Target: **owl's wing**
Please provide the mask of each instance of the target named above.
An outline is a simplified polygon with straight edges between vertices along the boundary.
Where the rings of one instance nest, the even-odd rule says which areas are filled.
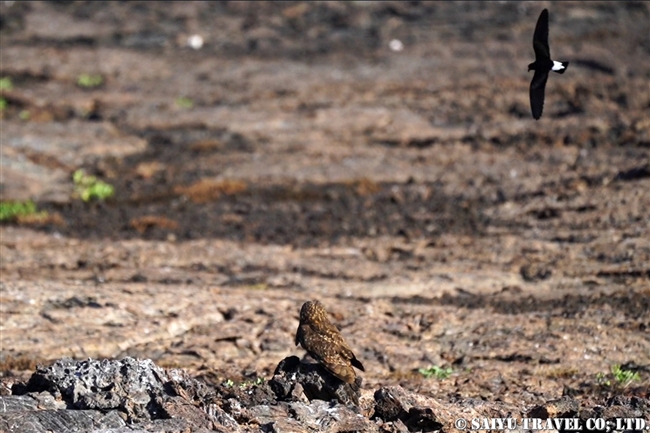
[[[353,365],[362,371],[365,371],[364,367],[356,357],[351,348],[345,340],[337,327],[330,322],[319,322],[315,328],[319,334],[325,335],[327,339],[333,343],[338,349],[340,356],[349,361]]]
[[[356,375],[350,363],[350,359],[346,354],[345,348],[340,345],[341,337],[335,338],[329,333],[321,333],[310,330],[306,330],[302,335],[302,339],[301,343],[311,356],[318,361],[329,371],[335,376],[346,383],[354,383]]]
[[[353,365],[360,369],[362,371],[366,371],[361,363],[356,357],[352,350],[348,344],[343,338],[341,334],[337,332],[337,333],[331,337],[336,341],[339,348],[339,353]]]
[[[338,347],[338,351],[341,356],[354,366],[362,371],[366,371],[365,370],[362,364],[356,357],[354,353],[348,344],[337,329],[335,332],[328,332],[326,333],[330,339],[335,342],[335,346]]]

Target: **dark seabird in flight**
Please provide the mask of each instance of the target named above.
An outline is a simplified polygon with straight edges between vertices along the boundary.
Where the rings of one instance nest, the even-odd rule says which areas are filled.
[[[560,62],[551,60],[548,39],[548,25],[549,15],[547,9],[544,9],[539,16],[536,26],[533,39],[533,44],[536,61],[528,65],[528,71],[535,70],[534,75],[530,85],[530,99],[532,114],[536,120],[540,118],[543,111],[545,87],[550,70],[561,74],[565,72],[569,62]]]

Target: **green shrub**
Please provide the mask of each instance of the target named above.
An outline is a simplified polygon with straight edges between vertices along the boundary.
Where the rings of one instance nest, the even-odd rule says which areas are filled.
[[[425,377],[425,378],[429,378],[434,377],[441,380],[447,378],[451,375],[453,371],[451,367],[444,368],[437,366],[432,366],[426,369],[422,368],[417,371]]]
[[[5,202],[0,202],[0,221],[12,221],[19,217],[23,216],[34,215],[37,211],[36,205],[31,201],[22,202],[18,201],[7,201]]]
[[[192,99],[187,97],[180,97],[176,99],[176,103],[179,107],[184,108],[192,108],[194,103]]]
[[[9,91],[13,89],[13,84],[10,77],[4,77],[0,78],[0,90],[7,90]]]
[[[640,380],[640,376],[638,372],[634,372],[629,370],[622,369],[620,365],[616,364],[611,367],[611,371],[616,381],[620,386],[624,388],[631,384],[632,382]]]
[[[79,76],[77,81],[77,85],[83,88],[94,88],[102,85],[104,81],[102,75],[98,74],[88,74],[84,73]]]
[[[115,190],[113,186],[96,178],[95,176],[89,176],[81,168],[73,173],[73,181],[75,185],[75,194],[84,201],[87,202],[93,199],[104,200],[114,195]]]
[[[600,372],[596,374],[596,383],[600,385],[608,388],[613,386],[620,389],[628,387],[632,382],[641,380],[638,372],[634,372],[630,370],[623,369],[620,365],[616,364],[610,368],[610,374]]]

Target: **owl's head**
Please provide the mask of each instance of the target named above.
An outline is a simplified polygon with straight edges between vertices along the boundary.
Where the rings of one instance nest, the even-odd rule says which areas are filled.
[[[300,322],[303,323],[317,322],[328,321],[327,313],[322,303],[317,300],[312,301],[308,301],[303,304],[300,313]]]

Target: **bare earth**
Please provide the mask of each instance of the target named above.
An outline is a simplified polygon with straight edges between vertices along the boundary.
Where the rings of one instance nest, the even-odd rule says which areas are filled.
[[[587,407],[606,404],[612,396],[635,397],[649,404],[650,376],[650,3],[597,2],[319,3],[2,3],[0,76],[12,78],[13,89],[1,91],[9,106],[2,113],[2,200],[34,200],[50,219],[6,223],[1,226],[1,372],[5,387],[27,379],[36,366],[62,358],[149,358],[162,367],[180,367],[211,384],[269,378],[282,358],[305,353],[293,345],[300,307],[307,300],[320,299],[364,366],[362,394],[366,400],[381,386],[395,385],[446,404],[453,416],[468,407],[480,415],[524,417],[529,409],[568,395]],[[551,53],[556,60],[571,61],[566,74],[549,76],[543,118],[533,121],[528,102],[533,28],[542,8],[549,7]],[[73,195],[72,173],[80,167],[115,186],[116,195],[104,202],[84,203]],[[639,374],[639,379],[622,387],[609,371],[616,364]],[[102,74],[103,84],[90,90],[76,84],[80,74]],[[427,378],[418,371],[433,366],[453,369],[447,379]],[[198,51],[186,46],[190,35],[200,34],[206,43]],[[402,52],[388,48],[392,39],[403,41]]]

